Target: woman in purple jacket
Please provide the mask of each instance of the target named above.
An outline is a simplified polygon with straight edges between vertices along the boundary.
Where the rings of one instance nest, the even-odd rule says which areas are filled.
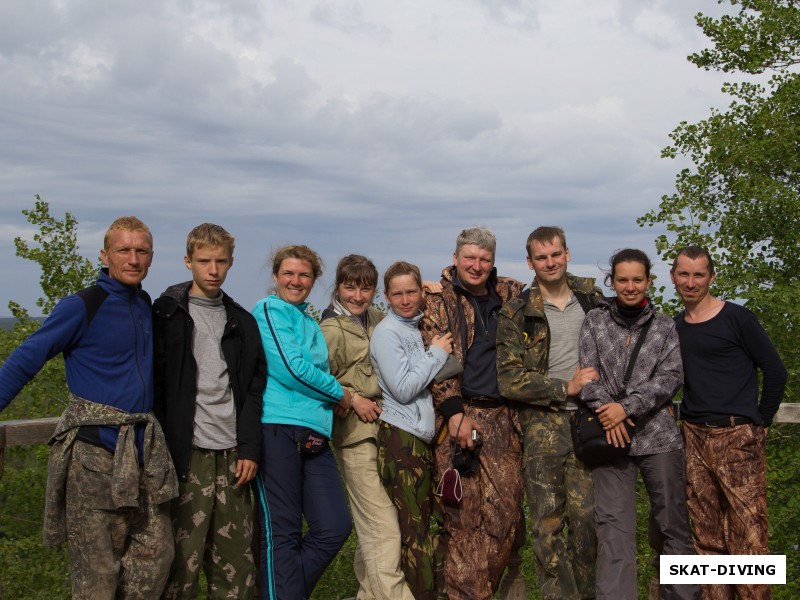
[[[636,564],[636,478],[640,471],[650,499],[650,544],[658,554],[694,554],[686,506],[683,443],[671,409],[671,401],[683,381],[683,371],[678,338],[673,319],[656,311],[646,294],[652,282],[650,274],[651,262],[641,250],[625,249],[612,256],[606,282],[616,291],[616,297],[602,302],[586,316],[580,336],[580,368],[594,367],[600,375],[599,381],[589,382],[581,392],[580,399],[597,412],[609,442],[617,446],[630,444],[630,454],[592,468],[596,500],[596,522],[598,542],[597,598],[637,599]],[[662,585],[661,598],[695,598],[698,592],[697,585]],[[633,348],[641,334],[645,337],[627,386],[622,384]],[[633,435],[629,436],[623,421],[633,425]],[[651,326],[644,333],[643,328],[649,321]]]

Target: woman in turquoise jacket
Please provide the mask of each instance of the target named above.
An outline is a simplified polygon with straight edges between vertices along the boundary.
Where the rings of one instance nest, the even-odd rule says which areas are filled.
[[[314,251],[302,244],[281,247],[273,256],[273,277],[276,292],[258,302],[253,311],[260,330],[268,365],[267,385],[264,392],[262,417],[263,453],[256,485],[259,503],[259,520],[261,527],[260,586],[262,599],[295,600],[309,598],[319,578],[349,536],[351,522],[335,459],[328,443],[331,432],[333,410],[345,415],[352,407],[351,393],[339,384],[329,371],[327,346],[316,320],[308,313],[306,300],[316,280],[321,274],[321,261]],[[306,535],[302,533],[303,515],[308,525]]]

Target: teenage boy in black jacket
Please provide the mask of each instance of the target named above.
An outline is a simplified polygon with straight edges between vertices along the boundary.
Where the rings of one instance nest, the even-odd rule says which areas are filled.
[[[210,598],[253,598],[255,570],[251,548],[253,525],[249,481],[255,476],[260,455],[262,398],[266,377],[266,362],[255,318],[220,289],[233,263],[234,238],[221,226],[205,223],[188,233],[185,262],[194,280],[169,287],[153,305],[155,414],[161,422],[179,479],[179,495],[172,504],[172,518],[175,537],[175,556],[163,598],[197,598],[200,564],[204,566]]]

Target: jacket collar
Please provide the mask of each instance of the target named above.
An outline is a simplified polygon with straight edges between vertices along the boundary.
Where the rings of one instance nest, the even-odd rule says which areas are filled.
[[[388,315],[398,320],[399,322],[404,323],[413,328],[417,328],[420,320],[424,317],[424,313],[421,309],[415,317],[406,318],[398,315],[390,308],[388,311]]]
[[[530,287],[530,296],[529,301],[524,311],[524,314],[542,316],[544,313],[544,306],[540,287],[535,277]],[[593,294],[595,287],[595,278],[577,277],[568,272],[566,276],[568,286],[572,292],[587,295]]]
[[[107,268],[103,267],[98,274],[97,283],[99,285],[108,292],[112,294],[128,296],[138,296],[142,288],[141,284],[134,286],[126,285],[110,276]]]
[[[614,297],[610,297],[598,302],[598,307],[601,307],[608,311],[611,318],[617,323],[624,327],[628,327],[619,310],[617,303]],[[651,300],[647,298],[647,303],[642,312],[635,322],[634,326],[638,327],[643,325],[648,320],[654,316],[656,312]]]
[[[188,302],[189,292],[192,285],[192,281],[188,281],[170,286],[161,294],[160,298],[171,300],[175,304],[166,312],[169,316],[179,307],[188,310]],[[233,307],[237,307],[241,308],[235,301],[221,289],[223,304],[225,306],[226,312],[229,316]]]
[[[335,322],[341,327],[357,335],[364,336],[370,333],[378,323],[383,313],[374,306],[368,306],[366,313],[366,321],[365,319],[366,330],[350,316],[336,312],[333,306],[329,305],[322,313],[320,320],[320,325],[327,321]]]

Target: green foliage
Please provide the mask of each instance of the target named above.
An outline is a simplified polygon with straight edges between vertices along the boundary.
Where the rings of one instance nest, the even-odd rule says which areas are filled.
[[[0,593],[0,597],[18,600],[65,599],[70,599],[70,588],[68,562],[66,547],[44,548],[40,537],[12,538],[0,539]]]
[[[696,19],[704,34],[714,42],[714,46],[690,57],[693,63],[708,70],[713,68],[725,72],[737,71],[759,75],[766,70],[784,71],[798,63],[798,49],[800,45],[800,27],[797,16],[798,5],[795,0],[731,0],[731,5],[740,5],[739,14],[723,16],[718,20],[699,14]]]
[[[97,273],[97,267],[80,255],[77,240],[77,219],[68,211],[61,221],[50,214],[49,205],[37,194],[34,209],[22,210],[29,223],[37,227],[38,231],[30,242],[18,237],[14,240],[17,256],[36,262],[41,269],[40,283],[43,294],[36,302],[44,315],[48,315],[60,299],[93,283]],[[4,413],[4,419],[36,418],[59,415],[65,406],[66,388],[63,361],[53,360],[48,362],[20,396]],[[40,326],[40,322],[30,317],[27,311],[16,302],[10,301],[8,307],[18,320],[13,330],[0,335],[0,361],[4,361],[12,351]]]
[[[800,451],[800,436],[798,436],[799,424],[775,424],[770,429],[767,444],[767,477],[769,512],[770,549],[773,554],[785,554],[787,559],[786,569],[787,577],[786,586],[773,586],[773,599],[778,600],[793,600],[800,597],[800,554],[798,550],[800,543],[800,500],[798,475]]]
[[[695,20],[714,44],[688,59],[701,68],[738,72],[753,79],[724,85],[722,91],[733,99],[726,110],[712,109],[709,117],[697,123],[682,122],[670,135],[673,143],[661,152],[665,158],[688,157],[694,165],[677,174],[675,194],[663,196],[659,207],[637,220],[641,226],[665,225],[667,232],[655,240],[660,257],[670,262],[679,248],[691,243],[707,246],[715,257],[718,275],[713,293],[725,299],[741,299],[758,315],[784,358],[791,375],[786,399],[796,401],[798,396],[793,383],[800,367],[800,349],[795,342],[800,322],[800,195],[800,77],[795,66],[800,62],[800,5],[795,1],[763,0],[729,1],[739,12],[716,19],[699,14]],[[675,298],[663,304],[666,311],[675,312],[680,302]]]
[[[42,544],[42,530],[47,451],[45,446],[10,448],[6,451],[4,472],[0,485],[0,597],[25,599],[52,598],[68,598],[70,589],[66,547],[44,548]],[[37,195],[34,209],[22,211],[29,223],[39,228],[31,243],[18,237],[15,242],[17,256],[37,262],[43,271],[40,281],[44,296],[36,301],[46,316],[61,298],[92,283],[96,275],[96,266],[78,254],[76,219],[68,212],[62,221],[51,216],[48,204]],[[11,420],[58,416],[66,405],[66,387],[63,360],[57,359],[48,362],[3,413],[3,419]],[[13,300],[8,306],[18,321],[13,330],[0,332],[0,361],[4,361],[17,346],[39,327],[40,323]]]
[[[66,546],[45,549],[42,544],[42,530],[47,458],[47,448],[42,446],[7,449],[5,469],[0,485],[0,526],[2,533],[0,540],[0,597],[20,599],[69,598],[70,585]]]
[[[30,224],[38,227],[39,231],[33,237],[36,246],[17,236],[14,241],[17,256],[39,263],[42,271],[40,283],[44,296],[36,300],[36,305],[41,308],[44,315],[49,314],[60,299],[93,283],[96,277],[97,268],[92,262],[80,255],[77,240],[77,219],[68,211],[62,221],[50,216],[49,205],[37,193],[34,210],[21,210]],[[17,304],[12,302],[8,304],[14,316],[19,318],[28,313]]]
[[[711,109],[709,117],[696,123],[681,122],[670,135],[672,144],[661,151],[665,158],[687,157],[693,165],[677,173],[675,193],[663,196],[659,207],[638,219],[640,226],[663,226],[668,233],[656,237],[657,252],[664,260],[671,261],[679,248],[692,243],[707,247],[714,257],[718,274],[713,293],[721,298],[742,300],[760,319],[780,353],[790,373],[785,401],[798,402],[797,377],[800,371],[800,346],[796,343],[800,322],[800,89],[800,4],[795,0],[720,0],[719,4],[730,4],[735,12],[717,19],[700,14],[695,18],[712,46],[688,57],[697,67],[737,74],[737,82],[725,84],[721,91],[731,99],[726,110]],[[800,542],[799,495],[800,445],[795,424],[773,426],[767,445],[771,552],[787,555],[787,586],[774,586],[774,598],[797,598],[800,592],[800,560],[796,551]],[[679,299],[660,300],[667,313],[679,309]]]

